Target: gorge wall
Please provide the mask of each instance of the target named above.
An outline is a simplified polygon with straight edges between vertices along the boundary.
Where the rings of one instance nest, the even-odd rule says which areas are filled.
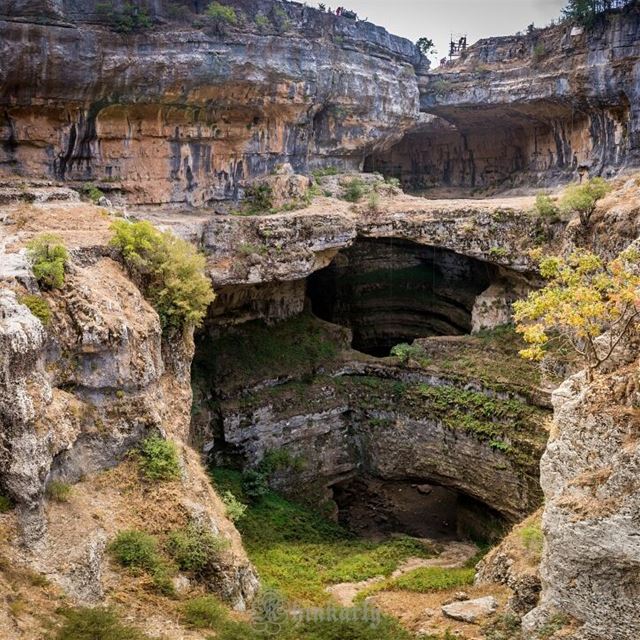
[[[297,4],[270,1],[234,3],[238,24],[225,24],[223,28],[203,18],[203,28],[194,28],[190,22],[167,21],[165,3],[148,3],[155,27],[135,34],[119,34],[107,27],[96,11],[97,0],[51,4],[54,18],[33,20],[35,3],[12,3],[0,13],[1,50],[0,87],[0,170],[3,175],[45,176],[74,181],[93,181],[115,196],[125,193],[129,203],[184,203],[200,205],[237,197],[248,179],[270,173],[280,163],[290,163],[299,173],[324,164],[357,169],[366,154],[397,139],[414,118],[418,108],[416,69],[427,68],[413,44],[369,23],[348,20]],[[267,24],[255,23],[259,14]]]
[[[612,12],[601,18],[593,29],[584,30],[566,22],[546,29],[534,29],[530,34],[482,40],[470,47],[461,58],[419,77],[421,111],[427,114],[409,131],[404,139],[389,151],[374,154],[364,163],[367,168],[398,177],[407,185],[417,189],[433,187],[500,188],[537,184],[556,184],[588,172],[592,175],[612,175],[622,167],[637,165],[638,159],[640,121],[637,107],[640,88],[637,69],[639,51],[640,15],[634,4],[619,12]]]

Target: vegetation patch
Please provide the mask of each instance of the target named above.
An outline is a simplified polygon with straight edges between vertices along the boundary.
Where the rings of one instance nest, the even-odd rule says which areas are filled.
[[[242,473],[218,468],[212,470],[212,477],[219,492],[231,491],[236,498],[248,506],[245,515],[237,524],[247,550],[265,585],[278,590],[287,598],[297,603],[309,605],[327,603],[330,598],[324,587],[341,582],[362,580],[379,575],[390,575],[402,561],[409,557],[429,557],[433,552],[419,541],[408,537],[393,538],[382,542],[375,542],[356,539],[346,530],[310,509],[287,500],[270,490],[258,502],[250,500],[243,490]]]
[[[159,550],[159,544],[156,538],[144,532],[135,530],[120,531],[108,547],[113,558],[122,566],[136,572],[143,572],[150,575],[155,589],[165,595],[174,595],[174,589],[171,580],[174,570],[164,558]]]
[[[18,301],[22,304],[28,307],[31,313],[40,320],[44,327],[48,326],[51,320],[52,314],[50,306],[47,300],[40,295],[27,294],[18,297]]]
[[[366,192],[366,186],[362,178],[354,177],[346,183],[344,190],[343,199],[349,202],[355,203],[361,200]]]
[[[210,530],[196,523],[190,523],[187,527],[170,532],[168,542],[168,550],[181,570],[188,571],[199,577],[205,577],[214,569],[223,552],[228,546],[228,542],[222,538],[213,534]]]
[[[135,628],[121,622],[113,609],[97,607],[95,608],[84,607],[75,609],[62,609],[61,613],[65,620],[63,625],[55,636],[56,640],[148,640],[148,636]]]
[[[96,11],[100,18],[106,22],[109,27],[115,31],[125,34],[148,29],[152,26],[152,21],[146,8],[133,3],[127,2],[123,3],[119,9],[115,8],[112,1],[110,1],[96,3]]]
[[[165,481],[174,480],[180,477],[180,469],[178,452],[175,443],[164,439],[158,435],[151,435],[142,442],[138,450],[139,456],[140,467],[143,474],[148,480],[157,481]]]
[[[369,586],[358,594],[357,600],[360,601],[373,594],[382,591],[407,591],[417,593],[429,593],[463,587],[473,584],[475,573],[475,568],[458,568],[422,567],[408,572],[398,577],[385,580]]]
[[[203,596],[187,601],[181,605],[183,623],[190,627],[200,629],[216,629],[221,627],[228,617],[228,609],[216,598],[212,596]]]
[[[27,254],[35,277],[41,287],[53,289],[63,287],[65,279],[65,271],[69,256],[60,236],[46,233],[38,236],[27,243]]]
[[[168,232],[161,232],[146,221],[132,223],[124,220],[117,220],[111,226],[114,233],[111,243],[121,251],[126,264],[139,282],[146,297],[158,312],[164,330],[181,329],[187,326],[198,326],[202,323],[208,307],[214,298],[210,279],[205,274],[206,259],[192,245]]]
[[[72,492],[72,488],[70,484],[60,481],[53,480],[47,485],[46,492],[47,495],[50,499],[61,503],[68,502]]]

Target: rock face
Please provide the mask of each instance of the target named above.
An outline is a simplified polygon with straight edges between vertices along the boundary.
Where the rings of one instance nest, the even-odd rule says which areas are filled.
[[[638,469],[639,451],[637,433],[638,380],[638,360],[631,362],[589,384],[581,374],[567,380],[553,395],[555,414],[555,428],[541,464],[541,482],[546,498],[543,522],[546,543],[541,568],[543,588],[540,606],[525,618],[525,630],[532,631],[540,627],[551,617],[560,614],[580,628],[573,637],[586,640],[630,640],[640,635],[640,621],[637,614],[637,605],[640,570],[640,551],[638,539]],[[636,344],[627,350],[625,359],[634,358],[638,353]]]
[[[107,568],[106,543],[137,516],[103,472],[123,466],[129,453],[149,434],[158,432],[177,444],[182,466],[182,479],[160,502],[180,520],[195,520],[229,541],[229,551],[208,586],[237,608],[245,608],[257,589],[257,579],[243,549],[237,531],[226,518],[225,509],[202,470],[199,456],[185,446],[190,428],[192,335],[163,337],[158,316],[105,246],[99,246],[101,218],[99,212],[89,206],[66,241],[70,246],[83,223],[99,245],[93,248],[72,250],[63,288],[44,293],[52,314],[47,328],[19,301],[26,290],[11,270],[3,273],[0,304],[0,492],[15,502],[20,534],[9,541],[16,558],[44,574],[78,602],[98,603],[105,595]],[[44,494],[52,480],[75,485],[71,509],[56,513]],[[47,206],[48,219],[56,216],[55,207]],[[129,480],[137,474],[135,467],[129,470]]]
[[[411,42],[389,35],[384,29],[288,2],[236,0],[232,2],[238,23],[221,25],[200,16],[202,28],[185,26],[198,18],[194,12],[202,3],[185,3],[186,22],[167,21],[165,3],[147,3],[154,27],[132,34],[115,33],[97,9],[97,0],[77,2],[39,2],[11,1],[0,18],[0,78],[2,114],[0,121],[0,173],[46,175],[69,180],[92,180],[115,194],[125,192],[129,202],[202,204],[239,196],[245,180],[270,173],[278,164],[289,163],[299,172],[313,166],[330,164],[357,169],[368,152],[397,140],[415,118],[419,108],[416,72],[425,62]],[[28,21],[37,13],[59,18],[46,24]]]
[[[569,23],[523,35],[481,40],[469,48],[459,61],[445,64],[433,72],[419,77],[421,110],[430,116],[417,123],[404,139],[388,153],[375,154],[367,160],[366,167],[394,175],[415,187],[451,186],[475,188],[515,186],[519,184],[548,183],[577,177],[583,172],[608,175],[625,166],[638,164],[640,148],[639,80],[637,62],[640,51],[640,13],[634,4],[621,11],[612,12],[601,18],[592,30],[576,29]]]

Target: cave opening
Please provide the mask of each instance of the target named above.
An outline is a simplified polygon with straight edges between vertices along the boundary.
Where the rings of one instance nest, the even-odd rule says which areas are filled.
[[[431,336],[470,334],[472,323],[472,312],[475,300],[497,278],[498,268],[491,264],[444,249],[391,238],[358,238],[351,247],[341,251],[329,266],[311,275],[307,284],[307,294],[313,313],[318,317],[331,323],[351,328],[353,335],[352,348],[377,357],[387,356],[395,345]]]
[[[437,540],[473,540],[485,543],[495,542],[506,531],[508,524],[505,518],[485,504],[455,489],[421,479],[397,480],[376,478],[368,475],[359,475],[331,486],[332,496],[337,508],[337,517],[340,524],[359,537],[367,539],[381,539],[399,533],[418,538]]]

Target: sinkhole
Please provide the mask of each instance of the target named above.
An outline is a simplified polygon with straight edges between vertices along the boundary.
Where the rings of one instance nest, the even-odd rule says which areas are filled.
[[[329,266],[311,275],[308,280],[307,293],[313,313],[323,320],[350,328],[353,333],[352,348],[377,357],[387,356],[394,345],[423,337],[466,334],[471,331],[473,306],[477,296],[497,278],[498,270],[496,266],[448,250],[391,238],[358,238],[352,246],[341,251]]]
[[[457,540],[470,539],[489,542],[499,539],[508,526],[505,518],[487,505],[460,491],[421,479],[401,480],[392,480],[360,475],[332,486],[332,496],[338,511],[338,521],[346,528],[362,538],[373,539],[385,538],[391,535],[401,533],[415,537],[439,540]]]

